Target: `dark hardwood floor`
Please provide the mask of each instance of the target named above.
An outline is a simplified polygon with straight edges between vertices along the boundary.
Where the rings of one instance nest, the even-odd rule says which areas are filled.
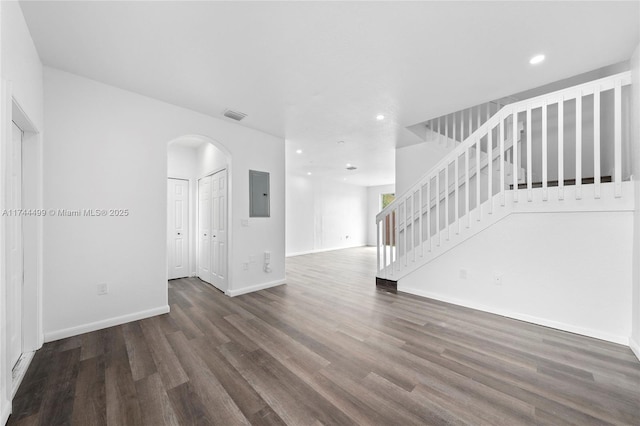
[[[10,425],[150,425],[175,424],[403,425],[436,424],[509,425],[532,424],[565,425],[640,424],[640,364],[629,348],[423,298],[380,291],[374,287],[375,249],[364,248],[287,258],[287,285],[231,299],[195,278],[170,281],[169,296],[172,313],[50,343],[37,352],[14,401]]]

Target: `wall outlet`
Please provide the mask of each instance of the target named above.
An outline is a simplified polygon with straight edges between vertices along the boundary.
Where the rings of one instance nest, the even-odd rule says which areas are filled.
[[[502,286],[503,282],[503,274],[499,273],[494,273],[494,284],[498,286]]]
[[[460,269],[459,274],[460,279],[467,279],[468,273],[466,269]]]
[[[106,283],[102,283],[97,285],[97,294],[100,295],[104,295],[108,294],[108,286]]]
[[[242,270],[248,271],[249,269],[249,264],[248,262],[244,262],[243,264],[242,262]]]

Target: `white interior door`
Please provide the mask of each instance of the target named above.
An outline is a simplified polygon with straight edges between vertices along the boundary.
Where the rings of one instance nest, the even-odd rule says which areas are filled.
[[[189,181],[181,179],[168,179],[168,278],[171,279],[181,278],[189,276],[189,193]]]
[[[198,183],[198,236],[199,240],[198,261],[198,276],[204,281],[213,285],[222,291],[226,291],[228,286],[227,271],[227,176],[226,169],[201,179]]]
[[[198,277],[204,281],[212,283],[211,272],[211,175],[198,180]]]
[[[22,203],[22,142],[23,132],[14,122],[13,126],[11,143],[9,143],[6,197],[6,209],[9,214],[5,218],[6,222],[6,255],[7,308],[8,320],[7,324],[9,343],[8,348],[10,365],[14,366],[21,356],[23,347],[22,340],[22,312],[23,280],[22,221],[21,215],[15,211],[21,209]]]
[[[211,195],[212,205],[211,232],[212,236],[211,273],[212,280],[211,282],[214,286],[223,291],[227,291],[227,247],[226,243],[227,239],[227,174],[225,169],[211,176],[211,187],[212,191]]]

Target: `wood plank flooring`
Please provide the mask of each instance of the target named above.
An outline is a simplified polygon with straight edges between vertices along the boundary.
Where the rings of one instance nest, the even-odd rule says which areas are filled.
[[[382,292],[374,287],[375,249],[362,248],[287,258],[287,285],[231,299],[193,277],[169,282],[171,313],[47,344],[37,352],[14,401],[10,425],[189,425],[194,424],[247,425],[422,425],[426,424],[543,425],[640,424],[640,364],[629,348],[415,296]]]

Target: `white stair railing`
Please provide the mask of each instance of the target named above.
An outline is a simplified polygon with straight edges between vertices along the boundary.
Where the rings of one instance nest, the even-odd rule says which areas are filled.
[[[624,120],[627,104],[623,99],[623,88],[631,84],[630,71],[507,105],[501,109],[469,135],[407,191],[376,216],[378,248],[377,277],[396,280],[420,266],[434,259],[465,239],[512,211],[518,203],[541,204],[532,210],[544,211],[544,204],[561,203],[568,199],[583,200],[588,194],[590,205],[605,199],[618,199],[623,195],[622,182],[628,178],[622,164],[623,136],[628,137],[628,120]],[[612,182],[612,190],[603,192],[603,182]],[[513,143],[513,135],[520,135],[523,128],[523,139]],[[585,184],[593,188],[583,191]]]
[[[431,119],[426,121],[426,126],[433,134],[438,143],[443,144],[453,142],[457,143],[463,141],[503,107],[497,102],[492,101]]]

